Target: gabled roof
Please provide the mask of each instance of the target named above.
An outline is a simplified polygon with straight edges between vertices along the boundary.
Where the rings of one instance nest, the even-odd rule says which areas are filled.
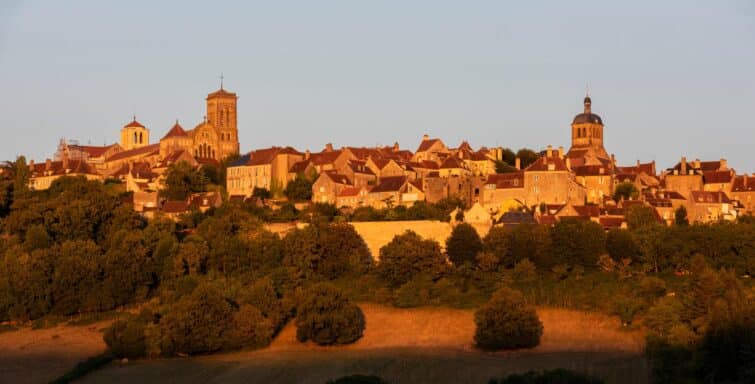
[[[517,172],[515,172],[500,174],[492,174],[487,177],[486,184],[489,185],[494,184],[496,187],[496,189],[519,188],[524,188],[524,174],[521,170]]]
[[[276,156],[283,154],[293,154],[300,155],[302,154],[290,147],[269,147],[271,148],[259,149],[251,152],[246,156],[249,156],[245,163],[243,165],[251,166],[266,165],[271,164],[274,160]]]
[[[349,167],[354,173],[358,173],[370,175],[375,175],[373,171],[368,167],[366,166],[365,162],[356,160],[351,160],[348,164]]]
[[[237,97],[235,93],[229,92],[225,90],[221,87],[220,89],[216,91],[209,94],[208,93],[207,99],[219,97]]]
[[[599,206],[595,205],[576,205],[572,206],[580,216],[587,217],[596,217],[600,216],[600,210]]]
[[[112,144],[105,146],[95,146],[73,145],[69,145],[69,149],[78,150],[84,152],[90,157],[98,157],[102,156],[109,150],[119,145],[117,144]]]
[[[439,169],[439,165],[436,163],[432,161],[426,160],[424,160],[420,162],[410,162],[409,164],[412,168],[417,169],[417,168],[422,169],[428,169],[435,170]]]
[[[106,162],[108,162],[125,159],[132,157],[141,156],[146,156],[160,153],[159,152],[159,143],[156,143],[142,147],[124,151],[119,152],[113,155],[106,159]]]
[[[356,187],[345,187],[338,195],[338,197],[347,197],[358,196],[362,188]]]
[[[162,207],[162,211],[166,213],[182,213],[188,211],[189,205],[187,201],[181,201],[175,200],[177,201],[168,201],[164,202]]]
[[[462,163],[457,157],[454,156],[450,156],[444,160],[440,166],[440,169],[452,169],[463,168],[463,164]]]
[[[137,121],[135,117],[134,117],[133,121],[130,122],[125,125],[124,124],[124,128],[136,127],[145,128],[142,124]]]
[[[31,177],[36,177],[54,175],[68,175],[83,174],[98,175],[84,160],[68,160],[66,168],[63,161],[51,161],[49,164],[49,170],[47,162],[35,163],[31,171]]]
[[[175,124],[168,132],[163,138],[164,139],[175,137],[189,137],[185,130],[182,128],[178,122],[175,123]]]
[[[409,185],[410,184],[419,191],[424,193],[424,191],[423,186],[421,181],[416,179],[414,180],[409,181]]]
[[[436,139],[423,139],[418,148],[416,152],[423,152],[428,150],[435,144],[439,142],[442,143],[440,139],[434,138]]]
[[[729,203],[731,202],[727,195],[723,192],[719,191],[714,192],[706,191],[692,191],[692,200],[696,203],[711,203],[716,204]]]
[[[310,160],[304,160],[296,162],[292,165],[289,171],[289,173],[301,173],[305,172],[311,163]]]
[[[330,164],[334,162],[343,153],[342,150],[336,150],[332,151],[325,151],[318,153],[314,153],[310,155],[310,159],[314,165],[321,165]]]
[[[380,192],[396,192],[400,191],[407,181],[407,176],[395,176],[393,177],[387,177],[381,178],[378,184],[370,191],[371,193]]]
[[[732,171],[728,170],[724,170],[722,171],[709,171],[703,172],[703,180],[704,184],[709,184],[716,183],[714,184],[723,183],[730,183],[734,176]]]
[[[568,171],[564,161],[565,160],[558,156],[553,156],[549,157],[545,156],[542,156],[525,169],[525,172],[540,171]]]
[[[732,192],[746,192],[755,191],[755,176],[742,175],[744,176],[737,176],[734,180],[732,187]]]
[[[601,165],[581,165],[583,166],[572,167],[572,171],[578,176],[603,176],[608,174],[608,173],[605,167]]]
[[[351,185],[351,183],[348,178],[344,175],[333,172],[324,172],[324,174],[328,177],[334,182],[338,184]]]

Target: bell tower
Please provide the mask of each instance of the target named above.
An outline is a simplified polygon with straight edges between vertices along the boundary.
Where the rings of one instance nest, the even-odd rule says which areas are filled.
[[[121,130],[121,143],[120,143],[124,150],[131,150],[149,145],[149,130],[136,120],[136,116],[134,116],[132,121],[124,126]]]
[[[222,159],[229,155],[239,153],[239,148],[237,122],[237,101],[238,97],[235,93],[226,91],[223,86],[223,75],[221,78],[220,89],[208,95],[206,99],[206,109],[207,123],[211,125],[216,132],[219,141],[217,147],[219,151],[217,158]]]

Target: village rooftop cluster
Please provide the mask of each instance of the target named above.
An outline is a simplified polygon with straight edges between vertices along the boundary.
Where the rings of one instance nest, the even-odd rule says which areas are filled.
[[[452,148],[438,138],[422,137],[414,152],[398,145],[382,147],[334,147],[329,143],[319,152],[301,151],[289,146],[240,151],[237,122],[237,95],[224,89],[220,88],[206,97],[206,118],[192,129],[186,130],[177,121],[158,142],[151,143],[149,129],[134,119],[122,128],[120,143],[103,146],[87,146],[62,139],[53,159],[30,163],[30,189],[46,190],[54,180],[64,175],[75,175],[97,180],[120,179],[133,195],[133,208],[147,217],[163,214],[174,218],[193,209],[204,211],[230,200],[249,201],[256,189],[270,191],[274,199],[254,202],[275,207],[283,199],[282,192],[290,182],[300,177],[313,179],[311,202],[332,204],[345,211],[361,207],[387,208],[412,205],[420,201],[432,203],[448,197],[462,198],[469,208],[464,221],[550,224],[567,217],[596,221],[606,229],[626,226],[625,210],[634,204],[652,207],[659,222],[672,223],[676,209],[684,205],[690,222],[731,221],[744,214],[751,214],[755,205],[755,177],[737,173],[723,160],[703,161],[684,158],[669,168],[658,170],[654,162],[619,165],[603,146],[604,128],[602,119],[592,111],[592,102],[589,96],[584,99],[584,111],[575,116],[571,125],[571,145],[568,150],[547,146],[534,161],[524,167],[518,157],[505,166],[505,173],[498,173],[504,160],[504,148],[475,148],[465,141]],[[184,161],[194,167],[219,166],[224,159],[241,153],[240,157],[227,166],[226,194],[215,192],[191,195],[187,200],[171,201],[160,197],[166,173],[171,165]],[[616,187],[632,183],[638,194],[617,200],[613,198]]]

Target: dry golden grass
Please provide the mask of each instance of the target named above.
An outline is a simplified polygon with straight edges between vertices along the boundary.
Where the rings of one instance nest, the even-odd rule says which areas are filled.
[[[46,383],[62,375],[73,368],[76,364],[90,357],[100,354],[105,351],[106,346],[102,339],[101,329],[107,326],[110,322],[102,322],[82,327],[62,326],[46,329],[33,330],[29,328],[22,328],[16,331],[0,333],[0,383]]]
[[[394,384],[431,382],[436,383],[485,383],[492,377],[500,377],[509,373],[562,367],[598,375],[610,383],[647,383],[647,365],[642,354],[642,332],[622,332],[618,319],[604,315],[557,309],[544,308],[538,310],[545,329],[541,345],[531,350],[512,352],[484,353],[471,347],[474,332],[473,311],[442,308],[399,309],[371,304],[361,304],[367,321],[364,337],[352,345],[339,347],[324,347],[296,341],[293,323],[286,326],[270,347],[261,350],[192,358],[143,361],[124,365],[117,363],[84,378],[84,383],[156,383],[160,382],[217,383],[322,383],[329,379],[356,373],[379,375]]]

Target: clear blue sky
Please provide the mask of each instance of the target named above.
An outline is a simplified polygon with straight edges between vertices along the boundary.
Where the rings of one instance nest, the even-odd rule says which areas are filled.
[[[740,172],[755,172],[755,3],[748,0],[732,1],[354,1],[34,1],[0,0],[0,159],[10,159],[21,153],[40,161],[52,155],[61,136],[94,144],[113,143],[133,113],[151,130],[153,142],[165,134],[177,117],[186,128],[193,128],[204,116],[204,96],[218,87],[220,72],[225,73],[225,88],[239,93],[239,126],[242,151],[274,145],[320,150],[327,141],[337,146],[399,143],[414,151],[424,132],[455,146],[464,138],[474,145],[544,148],[547,144],[568,146],[571,118],[581,111],[586,84],[590,87],[594,111],[604,119],[606,148],[624,164],[655,159],[662,169],[680,158],[725,159]]]

